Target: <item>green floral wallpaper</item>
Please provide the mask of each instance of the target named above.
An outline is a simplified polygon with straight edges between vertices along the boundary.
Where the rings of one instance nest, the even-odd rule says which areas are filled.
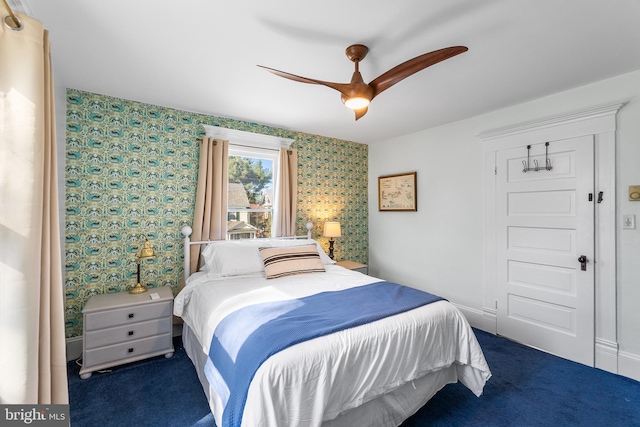
[[[87,299],[94,294],[125,291],[136,282],[135,254],[142,236],[147,236],[157,253],[157,259],[145,262],[142,269],[142,282],[151,286],[172,286],[175,294],[182,274],[182,240],[179,228],[192,222],[199,151],[197,138],[204,135],[204,124],[294,139],[293,147],[299,149],[297,216],[298,235],[306,233],[305,224],[308,218],[314,222],[313,235],[328,249],[327,240],[321,237],[324,220],[341,221],[343,237],[336,238],[335,259],[366,263],[368,254],[368,216],[367,197],[368,147],[362,144],[223,118],[187,112],[68,88],[66,95],[65,239],[66,334],[68,338],[82,335],[82,309]]]

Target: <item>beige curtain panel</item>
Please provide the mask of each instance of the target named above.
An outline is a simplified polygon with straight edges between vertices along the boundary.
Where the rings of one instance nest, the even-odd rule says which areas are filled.
[[[296,212],[297,190],[297,163],[298,157],[297,150],[281,148],[279,154],[278,212],[279,212],[278,236],[295,236],[296,232]]]
[[[0,404],[68,404],[64,326],[64,293],[61,264],[54,110],[54,99],[50,63],[48,35],[40,22],[19,14],[24,29],[16,31],[0,22],[0,266],[0,370]],[[8,13],[0,5],[0,18]]]
[[[205,136],[201,144],[195,207],[191,241],[216,240],[226,239],[227,225],[227,200],[228,186],[227,182],[229,141],[225,140],[215,139]],[[191,261],[190,270],[191,274],[197,271],[199,260],[199,244],[191,247]]]

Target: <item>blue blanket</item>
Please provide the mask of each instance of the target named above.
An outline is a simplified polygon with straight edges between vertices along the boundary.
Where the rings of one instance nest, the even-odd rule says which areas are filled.
[[[210,383],[221,397],[225,406],[223,414],[223,427],[240,426],[250,383],[261,364],[270,356],[288,347],[298,343],[345,329],[358,326],[425,305],[443,299],[437,296],[405,286],[387,282],[377,282],[372,284],[339,291],[325,292],[298,299],[257,304],[240,309],[224,318],[216,328],[209,351],[210,365],[206,373]]]

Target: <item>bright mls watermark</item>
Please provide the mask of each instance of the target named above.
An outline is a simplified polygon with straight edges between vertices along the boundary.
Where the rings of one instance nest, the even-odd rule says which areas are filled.
[[[70,427],[69,405],[0,405],[0,427],[21,426],[27,425],[30,426],[53,427]]]

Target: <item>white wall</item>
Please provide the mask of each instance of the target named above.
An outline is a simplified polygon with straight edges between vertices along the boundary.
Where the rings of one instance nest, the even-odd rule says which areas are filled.
[[[618,338],[620,353],[624,359],[620,364],[621,373],[640,379],[640,202],[628,202],[627,190],[629,185],[640,185],[640,71],[624,75],[498,111],[375,144],[369,145],[370,249],[369,263],[370,274],[435,293],[469,309],[468,313],[481,312],[483,303],[484,209],[482,162],[482,144],[477,135],[482,132],[619,102],[628,102],[618,113],[617,148],[617,262]],[[417,171],[418,213],[377,212],[377,176]],[[622,230],[622,214],[636,214],[639,227],[635,230]],[[638,370],[630,374],[623,369]]]

